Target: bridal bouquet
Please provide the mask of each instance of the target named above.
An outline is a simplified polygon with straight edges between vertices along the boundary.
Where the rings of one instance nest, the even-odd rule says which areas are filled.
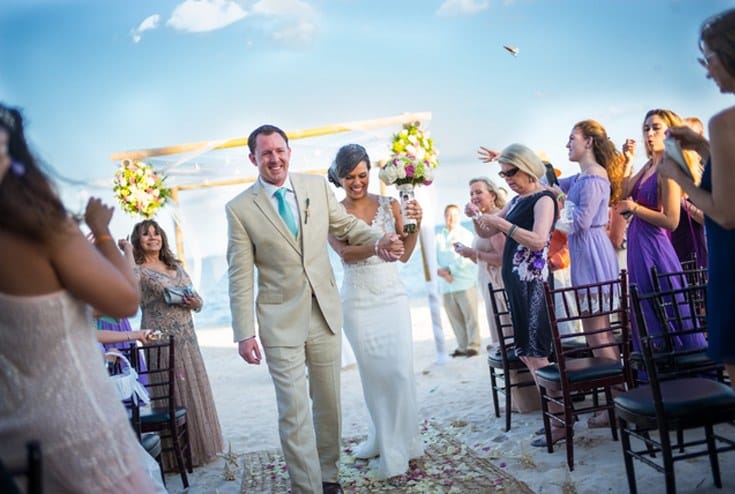
[[[164,185],[165,178],[154,171],[152,166],[141,161],[126,159],[122,160],[113,180],[113,189],[114,195],[124,211],[132,215],[137,215],[147,219],[153,217],[159,208],[163,206],[171,196],[171,190]]]
[[[387,185],[401,185],[405,184],[420,185],[430,185],[434,177],[434,169],[438,166],[437,151],[431,138],[420,127],[420,122],[404,124],[403,129],[394,135],[391,147],[391,156],[381,167],[379,178]]]

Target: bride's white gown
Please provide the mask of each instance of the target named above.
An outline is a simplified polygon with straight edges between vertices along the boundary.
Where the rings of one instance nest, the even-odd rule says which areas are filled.
[[[407,292],[399,276],[397,263],[387,263],[375,255],[365,260],[355,263],[344,263],[344,279],[341,293],[343,302],[344,330],[355,354],[370,418],[367,440],[354,450],[355,457],[369,458],[379,455],[378,478],[385,478],[406,473],[409,459],[423,455],[423,445],[420,435],[412,347],[412,329]],[[378,210],[371,226],[382,232],[396,232],[389,198],[380,196]]]

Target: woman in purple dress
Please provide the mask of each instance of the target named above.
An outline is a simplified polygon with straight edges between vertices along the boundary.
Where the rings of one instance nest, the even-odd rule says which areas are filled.
[[[616,252],[607,233],[610,202],[619,200],[622,189],[622,182],[626,159],[616,149],[602,125],[593,120],[585,120],[574,124],[567,145],[569,160],[579,164],[581,172],[576,175],[559,180],[559,186],[564,193],[559,195],[560,201],[564,201],[564,212],[556,227],[568,232],[572,287],[613,280],[620,276]],[[582,320],[585,332],[609,327],[609,316],[604,315]],[[613,344],[609,333],[587,335],[588,344],[595,346]],[[595,356],[617,361],[620,357],[613,346],[594,349]],[[598,413],[587,422],[590,427],[607,427],[608,413]],[[587,305],[587,310],[592,313],[599,309],[600,301],[596,300],[581,301]],[[612,298],[619,294],[606,294]]]
[[[653,284],[650,270],[653,265],[661,273],[680,272],[682,267],[667,233],[677,228],[680,217],[681,188],[673,181],[659,176],[656,169],[665,156],[664,141],[666,131],[669,127],[684,125],[682,119],[671,110],[653,109],[646,114],[643,125],[643,136],[649,161],[624,186],[623,196],[629,198],[618,202],[614,207],[618,213],[630,212],[633,216],[628,228],[628,267],[630,284],[636,284],[640,293],[649,293],[653,291]],[[675,346],[682,348],[705,348],[707,343],[700,333],[673,338]],[[647,328],[651,334],[661,334],[662,330],[654,313],[650,308],[644,312]],[[641,347],[638,329],[635,318],[631,316],[632,326],[633,349],[639,352]],[[690,168],[695,167],[695,160],[685,153]],[[678,280],[672,280],[672,289],[680,288]]]

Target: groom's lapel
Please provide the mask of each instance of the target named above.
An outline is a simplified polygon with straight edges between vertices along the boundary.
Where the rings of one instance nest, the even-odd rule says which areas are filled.
[[[282,235],[295,250],[300,251],[300,247],[297,240],[282,220],[266,191],[258,181],[255,192],[254,203],[264,216],[277,232],[278,234]]]
[[[302,250],[307,243],[309,230],[310,203],[309,190],[302,176],[297,174],[290,175],[290,177],[298,206],[298,211],[294,213],[298,217],[299,233],[298,241]]]

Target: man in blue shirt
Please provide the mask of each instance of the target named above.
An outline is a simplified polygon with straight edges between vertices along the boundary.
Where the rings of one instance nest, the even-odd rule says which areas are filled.
[[[439,288],[443,295],[444,307],[456,337],[457,349],[450,355],[454,357],[465,356],[470,357],[478,355],[481,342],[477,314],[477,293],[476,284],[477,276],[476,265],[468,258],[460,256],[455,250],[458,245],[470,246],[474,239],[472,232],[460,225],[460,210],[457,205],[451,204],[445,208],[445,228],[436,236],[437,270]]]

